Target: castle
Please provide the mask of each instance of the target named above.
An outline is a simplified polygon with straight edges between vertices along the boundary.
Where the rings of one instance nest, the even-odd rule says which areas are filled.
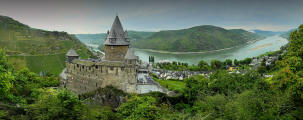
[[[139,58],[134,53],[130,47],[130,40],[127,31],[124,31],[118,16],[116,16],[113,24],[111,30],[107,32],[107,37],[104,44],[104,48],[105,56],[99,59],[80,59],[79,56],[73,48],[66,54],[67,59],[66,61],[65,78],[62,84],[65,88],[78,94],[83,94],[88,92],[93,91],[101,87],[102,88],[106,86],[112,86],[122,90],[128,93],[136,93],[137,79],[138,62]]]

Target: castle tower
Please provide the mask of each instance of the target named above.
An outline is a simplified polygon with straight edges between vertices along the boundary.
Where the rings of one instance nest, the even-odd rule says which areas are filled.
[[[79,56],[73,48],[72,48],[67,52],[66,56],[67,60],[66,58],[67,62],[71,62],[75,59],[78,59],[79,57]]]
[[[127,31],[124,31],[118,16],[117,15],[112,26],[111,30],[108,32],[107,33],[107,37],[104,44],[105,45],[104,49],[105,55],[105,60],[114,61],[123,61],[128,50],[130,43],[130,38],[129,40]]]

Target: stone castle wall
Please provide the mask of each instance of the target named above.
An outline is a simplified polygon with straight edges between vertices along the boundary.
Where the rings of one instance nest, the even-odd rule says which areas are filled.
[[[137,80],[136,77],[137,72],[136,71],[136,66],[133,64],[127,64],[123,62],[119,62],[115,63],[106,61],[101,61],[103,62],[86,62],[85,64],[76,62],[67,62],[66,64],[66,68],[67,78],[65,87],[70,90],[76,93],[81,94],[96,90],[100,87],[103,88],[110,85],[122,90],[125,92],[130,93],[135,93],[136,91]]]
[[[120,61],[124,60],[124,58],[128,49],[128,46],[113,46],[105,45],[104,49],[106,56],[105,55],[105,60],[114,61]]]

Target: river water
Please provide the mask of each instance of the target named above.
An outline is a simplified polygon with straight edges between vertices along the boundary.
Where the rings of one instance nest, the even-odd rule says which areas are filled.
[[[270,51],[275,51],[280,49],[280,47],[288,43],[288,40],[277,35],[278,36],[272,36],[252,43],[248,43],[248,44],[235,47],[230,49],[218,51],[209,52],[201,53],[183,53],[179,54],[171,53],[164,53],[147,50],[139,49],[134,49],[136,55],[143,61],[148,62],[149,55],[150,56],[154,56],[156,62],[165,60],[182,62],[192,64],[196,64],[201,60],[203,60],[209,62],[213,59],[215,59],[223,61],[227,59],[236,59],[240,60],[249,57],[255,57]]]

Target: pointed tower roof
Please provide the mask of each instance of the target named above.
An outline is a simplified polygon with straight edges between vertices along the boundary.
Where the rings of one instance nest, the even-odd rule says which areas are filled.
[[[123,29],[122,25],[118,16],[117,15],[112,25],[112,27],[108,34],[104,44],[107,45],[129,45],[130,43],[128,39],[125,34],[127,34],[127,32],[125,33]]]
[[[79,56],[73,48],[72,48],[67,52],[66,56],[77,56],[75,57]]]
[[[137,59],[139,57],[135,56],[134,51],[130,48],[128,48],[128,50],[125,56],[125,59]]]

